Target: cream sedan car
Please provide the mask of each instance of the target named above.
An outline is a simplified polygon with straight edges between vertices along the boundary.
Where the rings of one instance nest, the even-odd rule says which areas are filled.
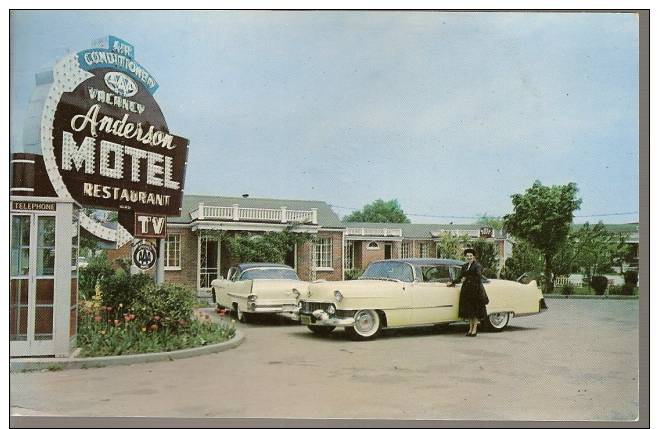
[[[230,268],[226,279],[215,279],[211,283],[213,302],[221,309],[228,309],[233,311],[239,321],[246,323],[250,322],[256,314],[276,314],[297,320],[297,295],[293,294],[293,290],[307,292],[307,283],[300,280],[295,270],[286,265],[266,263],[243,263]]]
[[[459,321],[458,312],[460,285],[448,287],[450,281],[457,278],[462,262],[455,259],[409,259],[387,260],[372,262],[358,280],[335,282],[312,283],[306,294],[298,291],[300,321],[313,332],[319,334],[328,334],[338,327],[344,327],[347,334],[352,340],[366,340],[375,338],[384,328],[391,328],[443,324]],[[488,317],[481,322],[491,331],[501,331],[507,326],[511,318],[536,314],[547,308],[542,294],[535,281],[525,284],[512,281],[483,279],[490,302],[487,307]]]

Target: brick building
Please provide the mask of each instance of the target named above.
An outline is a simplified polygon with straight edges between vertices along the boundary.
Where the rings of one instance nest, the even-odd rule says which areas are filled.
[[[263,233],[271,231],[282,231],[288,228],[294,233],[306,233],[312,236],[312,240],[295,245],[295,249],[286,256],[286,263],[296,269],[302,280],[343,280],[346,271],[363,269],[374,260],[411,257],[437,257],[437,241],[441,234],[446,232],[477,238],[483,234],[482,225],[395,224],[342,222],[326,202],[320,201],[289,200],[191,195],[185,195],[183,201],[181,216],[168,218],[165,251],[165,281],[183,284],[195,289],[200,297],[209,296],[210,281],[220,276],[225,277],[230,267],[240,261],[233,257],[222,238],[235,233]],[[502,231],[495,231],[491,239],[497,244],[500,265],[510,254],[512,248]],[[119,249],[107,251],[109,260],[130,257],[130,244]]]

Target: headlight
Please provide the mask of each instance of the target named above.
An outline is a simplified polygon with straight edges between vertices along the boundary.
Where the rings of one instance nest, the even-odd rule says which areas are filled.
[[[334,306],[335,305],[329,305],[326,310],[327,313],[331,315],[335,314],[336,310]]]
[[[336,290],[338,291],[334,291],[334,296],[337,302],[341,302],[343,298],[343,296],[340,291]]]
[[[256,295],[250,294],[252,295],[248,295],[247,300],[248,298],[248,301],[252,302],[256,301],[257,297],[257,295]]]
[[[300,297],[301,293],[295,288],[294,289],[293,287],[292,292],[296,299],[298,299]]]

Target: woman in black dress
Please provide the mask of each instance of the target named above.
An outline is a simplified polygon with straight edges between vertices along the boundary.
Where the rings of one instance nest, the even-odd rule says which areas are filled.
[[[463,251],[467,261],[461,268],[461,272],[458,278],[451,282],[449,286],[455,286],[455,283],[464,278],[460,292],[458,317],[469,320],[469,329],[467,336],[475,337],[477,334],[477,327],[479,320],[487,317],[486,306],[488,300],[482,283],[481,270],[481,265],[476,261],[475,252],[472,248],[468,248]]]

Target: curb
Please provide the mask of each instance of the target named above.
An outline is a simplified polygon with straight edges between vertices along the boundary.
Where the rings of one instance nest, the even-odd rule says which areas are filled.
[[[205,346],[168,352],[149,353],[118,356],[97,357],[85,358],[22,358],[10,359],[10,372],[14,372],[33,371],[47,369],[52,370],[97,368],[109,366],[126,365],[180,359],[220,352],[234,348],[241,344],[245,339],[244,334],[237,329],[234,337],[224,342]]]
[[[544,298],[553,299],[585,299],[608,300],[638,300],[640,296],[609,295],[556,295],[544,295]]]

